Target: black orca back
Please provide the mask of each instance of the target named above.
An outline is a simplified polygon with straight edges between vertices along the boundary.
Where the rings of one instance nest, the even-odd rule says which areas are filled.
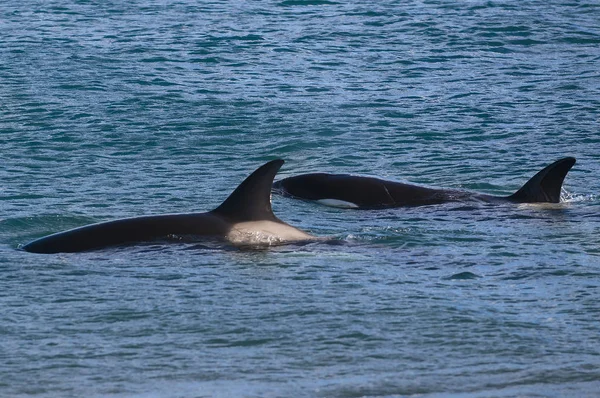
[[[341,201],[354,205],[349,207],[364,209],[371,209],[395,207],[428,205],[473,199],[494,202],[510,201],[520,203],[548,202],[553,203],[559,203],[562,185],[565,177],[576,161],[574,157],[567,157],[559,160],[546,167],[529,180],[519,191],[509,197],[499,197],[456,190],[438,189],[368,177],[340,174],[315,173],[298,175],[280,180],[273,184],[274,192],[284,195],[307,200],[323,200],[328,199]]]
[[[225,237],[236,222],[267,220],[280,222],[272,212],[270,200],[271,187],[275,175],[283,163],[283,160],[273,160],[260,167],[242,182],[224,202],[213,211],[205,213],[176,214],[138,217],[98,223],[81,227],[40,238],[22,247],[25,251],[39,253],[78,252],[98,249],[106,247],[135,243],[185,235],[212,237]]]

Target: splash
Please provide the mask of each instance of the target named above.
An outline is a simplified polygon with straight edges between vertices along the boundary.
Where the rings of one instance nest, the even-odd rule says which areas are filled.
[[[560,201],[566,203],[587,202],[594,201],[598,199],[598,195],[591,194],[585,195],[577,194],[568,192],[563,188],[561,190]]]

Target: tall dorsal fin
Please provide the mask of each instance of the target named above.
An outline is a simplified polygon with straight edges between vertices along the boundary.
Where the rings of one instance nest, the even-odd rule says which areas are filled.
[[[279,221],[273,213],[271,205],[271,189],[275,175],[283,164],[284,160],[279,159],[268,162],[256,170],[241,183],[220,206],[211,211],[236,222],[268,220],[275,221]]]
[[[566,175],[575,163],[576,159],[572,157],[566,157],[555,162],[546,167],[534,176],[520,189],[514,194],[508,197],[509,200],[525,203],[542,202],[558,203],[560,199],[561,188]]]

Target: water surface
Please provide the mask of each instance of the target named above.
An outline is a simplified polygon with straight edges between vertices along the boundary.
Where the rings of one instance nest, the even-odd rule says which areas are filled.
[[[600,8],[596,2],[510,2],[382,1],[353,4],[331,1],[196,2],[130,1],[7,1],[0,6],[0,395],[15,397],[114,397],[305,396],[309,397],[420,396],[434,397],[597,396],[600,386],[600,237],[599,165],[600,67]],[[286,160],[279,177],[314,171],[365,174],[414,183],[508,196],[543,167],[564,155],[579,159],[565,180],[564,204],[507,206],[456,204],[364,212],[331,208],[274,196],[273,207],[279,218],[313,234],[341,239],[339,244],[314,243],[248,251],[214,244],[146,245],[79,254],[35,255],[18,250],[19,245],[46,234],[98,221],[147,214],[204,211],[214,208],[254,169],[274,157]]]

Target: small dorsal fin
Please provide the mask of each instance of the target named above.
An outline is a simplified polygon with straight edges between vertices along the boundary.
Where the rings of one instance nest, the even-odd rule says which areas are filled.
[[[561,188],[566,175],[575,163],[576,159],[572,157],[567,157],[557,161],[546,167],[534,176],[520,189],[514,194],[508,197],[508,199],[517,202],[525,203],[542,202],[558,203],[560,199]]]
[[[275,175],[283,164],[284,160],[276,159],[265,164],[257,169],[240,184],[221,205],[212,211],[235,222],[254,221],[266,220],[275,221],[279,221],[273,213],[271,205],[271,189]]]

